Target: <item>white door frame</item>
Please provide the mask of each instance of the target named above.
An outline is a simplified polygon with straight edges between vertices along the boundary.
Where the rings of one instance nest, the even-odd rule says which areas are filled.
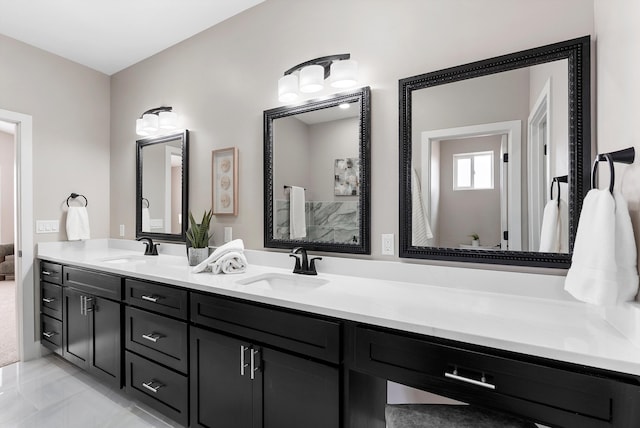
[[[26,361],[41,356],[39,338],[37,337],[36,318],[36,310],[34,266],[33,205],[33,163],[32,140],[32,116],[0,109],[0,120],[16,124],[15,143],[16,174],[15,228],[16,232],[15,255],[16,305],[18,348],[20,361]]]
[[[506,198],[501,194],[501,214],[507,213],[506,219],[501,219],[501,225],[506,223],[509,233],[508,250],[522,251],[521,178],[521,147],[522,121],[518,120],[508,121],[436,130],[422,132],[421,136],[422,150],[422,185],[423,199],[426,203],[428,214],[431,218],[431,165],[431,145],[440,141],[494,135],[506,135],[509,160],[506,165],[506,180],[502,179],[504,175],[501,169],[501,185],[506,184]],[[502,246],[505,247],[506,241],[502,240]]]
[[[528,199],[529,251],[538,251],[539,249],[543,212],[546,202],[550,199],[551,167],[553,152],[551,145],[551,79],[549,78],[546,82],[531,110],[528,120]],[[545,145],[548,147],[545,154]]]

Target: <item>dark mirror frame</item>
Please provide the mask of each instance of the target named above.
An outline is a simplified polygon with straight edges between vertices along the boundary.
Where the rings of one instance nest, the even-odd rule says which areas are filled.
[[[366,87],[329,96],[321,99],[311,100],[296,105],[280,107],[264,111],[264,247],[269,248],[284,248],[289,249],[300,246],[310,250],[330,252],[361,254],[370,254],[370,171],[371,167],[370,140],[370,87]],[[273,136],[273,120],[302,113],[333,107],[345,102],[351,103],[360,102],[359,154],[361,179],[359,201],[359,229],[360,241],[355,244],[333,243],[298,240],[274,239],[273,172]]]
[[[570,266],[576,230],[583,199],[589,188],[589,167],[591,162],[590,83],[590,36],[579,38],[437,71],[399,80],[399,153],[400,169],[399,192],[399,210],[400,228],[399,233],[400,257],[422,259],[559,268],[566,268]],[[417,90],[540,64],[564,59],[568,59],[569,127],[569,253],[545,253],[521,251],[503,251],[411,246],[412,231],[411,176],[412,150],[412,93]]]
[[[189,162],[188,151],[188,130],[184,130],[172,134],[146,138],[135,141],[137,145],[136,160],[136,238],[146,237],[160,241],[167,241],[186,242],[186,233],[188,221],[188,179],[189,175],[188,168]],[[142,170],[143,154],[142,149],[150,145],[160,144],[181,139],[182,151],[182,222],[180,234],[142,232]]]

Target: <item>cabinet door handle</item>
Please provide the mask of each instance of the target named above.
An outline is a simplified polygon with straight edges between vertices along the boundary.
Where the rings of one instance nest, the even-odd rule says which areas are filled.
[[[42,298],[42,301],[45,303],[51,303],[55,301],[55,299],[51,298]]]
[[[163,336],[157,333],[152,333],[148,334],[143,334],[142,337],[147,340],[152,342],[155,343],[161,338],[163,337]]]
[[[80,297],[80,314],[82,315],[86,315],[85,310],[86,305],[85,302],[86,297],[82,295]]]
[[[255,372],[258,371],[259,367],[256,363],[256,357],[259,353],[259,351],[254,349],[251,349],[251,355],[250,359],[251,367],[251,371],[250,376],[251,380],[255,380]]]
[[[50,276],[51,274],[51,272],[44,270],[42,270],[41,273],[46,276]]]
[[[496,385],[486,382],[483,374],[481,380],[477,380],[465,377],[458,375],[456,369],[452,373],[446,372],[444,373],[445,377],[458,381],[469,383],[475,385],[484,387],[490,389],[496,389]]]
[[[154,393],[157,393],[159,389],[166,386],[162,384],[153,380],[151,381],[142,383],[142,386],[148,390]],[[157,385],[153,386],[154,382]]]
[[[92,312],[94,310],[92,302],[93,302],[93,298],[91,297],[85,297],[85,304],[84,308],[85,312],[85,315],[88,315],[88,312]]]
[[[148,296],[150,295],[143,295],[142,294],[141,299],[144,300],[155,303],[158,301],[159,297],[154,295]]]
[[[49,338],[53,337],[56,333],[54,332],[45,332],[41,333],[47,338]]]
[[[241,376],[245,376],[245,368],[249,366],[250,365],[245,362],[245,352],[251,348],[247,347],[243,346],[245,345],[241,345],[240,348],[241,349],[240,354],[240,372]]]

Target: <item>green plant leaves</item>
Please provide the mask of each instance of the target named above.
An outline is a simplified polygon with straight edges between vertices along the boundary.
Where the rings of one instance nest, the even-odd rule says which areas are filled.
[[[201,222],[197,224],[190,210],[189,215],[189,220],[190,226],[186,233],[186,235],[192,247],[197,248],[204,248],[208,247],[209,239],[214,235],[209,233],[210,224],[212,217],[212,211],[210,210],[204,212]]]

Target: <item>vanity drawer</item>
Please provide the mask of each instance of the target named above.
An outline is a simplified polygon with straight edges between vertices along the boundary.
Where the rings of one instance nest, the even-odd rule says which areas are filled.
[[[224,331],[228,333],[297,353],[321,359],[329,362],[336,363],[340,362],[340,348],[341,326],[339,322],[301,313],[294,313],[275,308],[207,295],[191,293],[191,321],[200,325]]]
[[[62,355],[62,332],[63,334],[62,322],[41,313],[41,344],[57,354]]]
[[[184,426],[188,426],[188,381],[187,377],[127,351],[125,356],[126,364],[126,392],[132,396],[171,418]]]
[[[123,293],[122,290],[122,278],[113,275],[91,271],[79,268],[64,266],[63,271],[63,284],[96,296],[102,297],[118,301],[122,300]]]
[[[128,304],[158,312],[167,315],[186,320],[187,316],[188,294],[187,290],[175,288],[155,283],[129,279],[125,279],[125,299]]]
[[[186,373],[188,365],[188,327],[187,323],[128,306],[125,311],[126,321],[126,348],[176,370]]]
[[[62,280],[62,266],[51,262],[41,261],[40,264],[40,280],[55,284],[61,285],[63,281]]]
[[[630,394],[617,390],[617,383],[605,378],[584,373],[572,366],[575,371],[557,367],[550,361],[519,354],[513,354],[482,347],[437,339],[433,341],[423,336],[377,330],[372,328],[356,327],[355,365],[359,370],[402,383],[452,397],[460,400],[500,407],[522,415],[549,415],[547,422],[564,426],[580,426],[584,427],[617,426],[622,415],[613,413],[615,398]],[[614,421],[614,417],[619,418],[615,425],[610,425],[604,421]]]
[[[62,320],[62,286],[45,282],[41,282],[41,312],[58,320]]]

